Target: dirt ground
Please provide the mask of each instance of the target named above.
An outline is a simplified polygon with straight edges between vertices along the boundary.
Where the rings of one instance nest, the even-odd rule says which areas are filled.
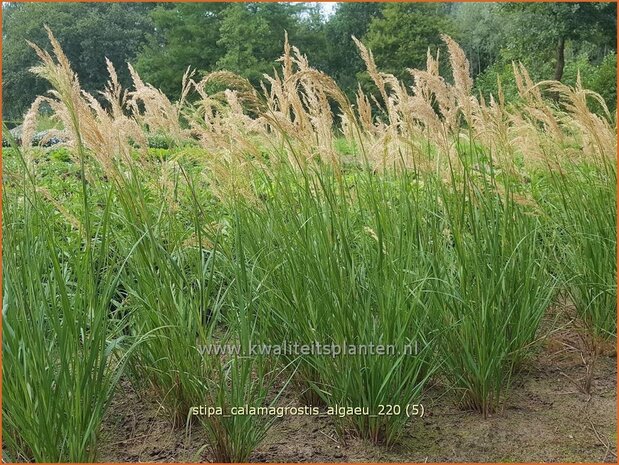
[[[398,444],[388,449],[352,438],[338,440],[331,417],[285,417],[276,422],[264,441],[251,457],[254,462],[558,462],[617,462],[616,386],[617,374],[616,350],[607,351],[596,359],[589,396],[581,387],[587,372],[579,337],[568,331],[557,331],[546,340],[526,371],[517,376],[501,411],[485,419],[478,413],[458,409],[455,397],[436,386],[429,388],[423,400],[426,412],[424,419],[410,419],[405,433]],[[108,462],[191,462],[210,461],[199,426],[194,427],[189,438],[183,428],[175,429],[159,414],[156,402],[140,399],[128,383],[123,383],[110,409],[110,413],[105,421],[100,443],[99,460]]]

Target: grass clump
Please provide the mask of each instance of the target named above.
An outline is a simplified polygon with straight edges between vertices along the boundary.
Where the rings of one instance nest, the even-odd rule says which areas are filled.
[[[274,179],[268,187],[268,208],[244,207],[235,228],[245,239],[244,243],[262,277],[261,320],[268,321],[266,340],[323,346],[323,351],[306,354],[292,353],[284,359],[295,368],[295,378],[306,404],[332,406],[357,406],[370,409],[372,416],[354,416],[340,419],[340,433],[350,429],[373,442],[392,444],[403,431],[407,415],[378,415],[380,405],[405,405],[418,402],[425,384],[433,370],[433,341],[436,332],[428,306],[428,269],[423,265],[430,251],[424,249],[422,237],[427,241],[428,231],[423,231],[425,210],[415,202],[423,196],[410,187],[412,177],[373,179],[372,175],[360,173],[345,180],[326,168],[300,176],[290,172]],[[371,346],[392,347],[388,353],[377,353]],[[345,347],[354,348],[351,354]]]
[[[541,202],[553,229],[553,241],[556,245],[555,256],[556,267],[562,278],[563,287],[592,338],[594,346],[616,338],[617,330],[617,315],[616,311],[617,293],[616,268],[617,245],[616,224],[616,166],[611,162],[598,166],[590,164],[569,164],[546,178],[549,185],[546,197]]]
[[[508,184],[499,189],[496,178],[491,174],[474,178],[467,169],[461,185],[443,189],[441,197],[446,217],[448,262],[442,264],[443,276],[437,276],[436,302],[440,309],[445,330],[441,342],[441,355],[446,375],[460,394],[462,406],[480,411],[484,416],[496,412],[515,372],[530,353],[542,318],[555,293],[555,280],[549,273],[546,256],[541,239],[543,234],[542,224],[527,207],[518,203]]]
[[[4,191],[3,208],[3,382],[3,420],[5,443],[11,456],[19,460],[49,462],[87,462],[96,460],[98,431],[131,349],[122,334],[123,322],[110,313],[111,304],[119,279],[119,273],[122,263],[115,260],[110,248],[110,209],[104,209],[97,221],[92,223],[93,237],[85,240],[83,228],[78,235],[68,227],[59,228],[50,207],[34,188],[28,170],[24,167],[22,189]]]
[[[286,42],[281,68],[258,89],[242,78],[221,70],[196,83],[190,70],[183,78],[182,98],[174,103],[130,69],[133,91],[121,90],[114,67],[108,62],[110,80],[99,100],[83,90],[52,33],[52,54],[35,47],[42,64],[33,70],[50,82],[54,91],[38,99],[24,119],[21,151],[7,152],[4,203],[3,355],[5,440],[9,456],[24,460],[85,462],[96,459],[98,429],[120,376],[128,377],[143,395],[154,396],[173,426],[205,429],[205,449],[215,461],[248,461],[276,419],[262,415],[228,415],[233,407],[280,407],[287,389],[302,403],[322,407],[358,407],[368,412],[332,418],[342,439],[350,433],[377,444],[395,445],[407,428],[406,405],[419,404],[430,381],[454,391],[459,404],[487,415],[499,412],[515,377],[533,352],[544,314],[558,289],[566,291],[593,338],[607,341],[616,335],[616,205],[615,124],[609,115],[591,113],[587,100],[605,103],[578,83],[573,89],[557,83],[533,83],[522,65],[514,65],[514,76],[521,100],[509,107],[500,94],[488,102],[473,95],[465,54],[453,40],[445,36],[453,75],[452,85],[438,74],[438,59],[429,55],[426,70],[411,70],[413,86],[377,69],[370,50],[357,43],[378,94],[370,97],[360,89],[353,104],[330,77],[312,67],[301,53]],[[49,154],[30,145],[42,104],[48,106],[67,147]],[[306,353],[254,354],[253,345],[279,346],[286,342],[315,348]],[[193,406],[220,407],[221,415],[195,416]],[[204,348],[228,345],[238,350],[216,353]],[[163,135],[166,148],[148,147]],[[227,87],[210,95],[213,81]]]

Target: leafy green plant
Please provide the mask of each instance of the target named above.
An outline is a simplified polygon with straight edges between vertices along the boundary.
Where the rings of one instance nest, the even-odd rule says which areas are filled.
[[[595,340],[616,336],[616,169],[613,146],[617,131],[602,99],[578,84],[573,88],[557,82],[534,84],[524,67],[512,67],[519,105],[475,97],[464,51],[445,35],[454,82],[441,78],[438,57],[427,56],[427,70],[413,70],[413,87],[378,69],[371,52],[356,40],[379,100],[359,90],[354,105],[331,78],[311,66],[299,51],[285,43],[282,69],[258,91],[245,79],[228,72],[214,72],[196,83],[189,71],[183,78],[182,100],[174,103],[131,70],[135,91],[124,93],[111,62],[103,104],[82,89],[65,56],[50,32],[53,54],[34,46],[42,65],[34,69],[56,89],[37,100],[24,119],[23,151],[7,151],[4,199],[4,421],[8,456],[26,460],[94,460],[100,422],[124,367],[141,394],[155,397],[173,426],[202,424],[210,459],[233,462],[247,461],[276,419],[269,416],[231,413],[232,406],[273,407],[290,385],[304,403],[325,408],[352,406],[366,410],[333,418],[341,438],[351,433],[377,444],[394,445],[405,430],[408,405],[419,403],[429,379],[437,376],[454,388],[462,405],[487,415],[499,409],[515,374],[533,352],[542,319],[559,282],[568,293]],[[47,153],[31,145],[41,104],[47,104],[70,136],[71,147]],[[300,352],[254,354],[253,345],[280,346],[287,342],[311,348]],[[175,148],[149,148],[149,134],[170,134],[161,145]],[[196,416],[194,406],[219,407],[221,414]],[[216,353],[204,347],[233,346],[237,351]],[[598,116],[586,106],[593,98],[604,112]],[[224,87],[215,96],[208,93],[213,81]],[[541,87],[554,95],[549,102]]]
[[[130,350],[121,331],[123,324],[110,313],[111,302],[119,280],[118,268],[123,264],[115,261],[110,253],[109,209],[104,210],[102,217],[93,225],[93,238],[82,236],[83,241],[77,249],[69,249],[56,228],[49,207],[38,194],[32,177],[24,165],[21,188],[3,191],[3,401],[2,406],[5,445],[10,455],[21,460],[87,462],[96,460],[98,434],[101,423],[127,359]]]
[[[198,420],[206,432],[208,450],[220,462],[245,462],[270,428],[272,420],[248,415],[229,415],[230,407],[241,405],[264,406],[271,391],[272,374],[267,360],[247,355],[253,339],[255,322],[252,318],[252,281],[241,261],[232,261],[236,249],[220,249],[217,231],[206,230],[204,212],[198,203],[192,179],[185,169],[181,168],[185,177],[177,180],[171,189],[185,192],[190,198],[190,223],[183,222],[168,205],[160,205],[151,199],[136,173],[119,194],[126,225],[118,239],[133,249],[122,282],[126,295],[125,310],[129,312],[129,332],[136,337],[146,334],[153,335],[137,349],[131,364],[132,379],[140,386],[146,379],[164,408],[164,413],[177,427]],[[208,345],[239,345],[243,352],[229,357],[203,350]],[[193,408],[202,405],[222,408],[222,414],[193,419]],[[236,264],[227,268],[231,274],[223,276],[218,270],[224,260]]]
[[[471,169],[466,166],[460,188],[457,183],[443,188],[441,197],[447,222],[445,245],[450,251],[450,258],[443,266],[443,276],[437,279],[436,305],[440,309],[445,329],[440,346],[445,372],[454,387],[461,392],[462,406],[480,411],[485,416],[496,411],[514,373],[530,352],[542,317],[554,294],[554,282],[546,267],[546,258],[540,243],[542,229],[538,219],[517,202],[509,184],[500,187],[491,171],[473,178]]]
[[[563,285],[581,317],[594,339],[613,340],[617,333],[616,294],[617,290],[616,275],[616,167],[613,163],[597,164],[582,163],[565,165],[559,173],[552,173],[549,177],[546,196],[542,204],[554,229],[553,241],[557,246],[554,258],[561,273]]]
[[[425,250],[419,244],[421,235],[428,239],[422,225],[424,212],[417,204],[409,176],[374,180],[372,175],[360,172],[346,181],[327,169],[320,169],[315,172],[296,175],[291,172],[278,175],[271,185],[268,208],[244,208],[234,229],[244,236],[248,255],[263,274],[261,319],[271,322],[266,329],[268,340],[278,343],[287,341],[309,346],[337,346],[331,353],[291,354],[284,360],[295,367],[297,384],[301,386],[306,403],[320,402],[329,407],[350,405],[368,408],[372,414],[339,418],[340,433],[352,428],[360,436],[376,443],[393,444],[402,432],[407,419],[404,410],[395,415],[379,415],[380,405],[404,405],[418,402],[424,385],[433,370],[432,361],[434,332],[425,294],[427,274],[423,267]],[[376,345],[393,348],[392,353],[380,354],[368,348]],[[351,346],[359,347],[359,354],[334,353]],[[414,344],[420,350],[406,353]]]

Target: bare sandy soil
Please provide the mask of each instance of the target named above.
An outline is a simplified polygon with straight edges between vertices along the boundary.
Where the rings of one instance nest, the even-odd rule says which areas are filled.
[[[484,462],[617,462],[617,384],[617,366],[616,351],[611,348],[598,357],[593,372],[590,394],[586,394],[582,388],[587,372],[581,339],[571,331],[556,332],[544,342],[525,372],[517,376],[501,411],[485,419],[476,412],[459,410],[454,392],[445,394],[445,389],[436,384],[428,389],[423,400],[427,412],[423,419],[411,419],[401,440],[393,448],[375,446],[354,438],[337,439],[331,417],[285,417],[277,421],[262,444],[252,455],[251,462]],[[124,382],[114,400],[104,426],[100,443],[99,460],[118,462],[171,462],[210,461],[199,426],[194,427],[189,438],[184,428],[175,429],[158,412],[158,406],[154,400],[140,399],[129,383]],[[295,402],[294,397],[288,397],[284,402]]]

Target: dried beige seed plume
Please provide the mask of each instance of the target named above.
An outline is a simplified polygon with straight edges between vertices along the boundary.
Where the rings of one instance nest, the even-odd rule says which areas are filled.
[[[173,103],[160,91],[142,80],[133,67],[129,66],[134,88],[129,91],[121,88],[113,63],[106,61],[110,79],[99,100],[81,90],[78,80],[60,46],[48,29],[53,51],[52,55],[33,44],[41,62],[33,71],[48,79],[54,89],[48,96],[38,99],[26,116],[24,144],[33,138],[39,106],[45,101],[72,137],[68,145],[83,147],[110,174],[119,172],[119,165],[146,162],[133,156],[137,149],[146,150],[148,135],[161,132],[179,144],[198,144],[204,149],[209,178],[221,195],[243,195],[253,198],[252,176],[259,171],[265,173],[285,162],[300,170],[318,162],[341,168],[343,158],[333,142],[341,134],[361,152],[358,158],[368,161],[373,170],[413,169],[433,171],[445,178],[449,169],[461,169],[457,145],[473,140],[488,152],[494,166],[519,176],[521,171],[515,159],[524,159],[524,170],[541,163],[560,167],[561,161],[579,157],[606,162],[616,157],[616,125],[601,97],[583,88],[579,78],[573,87],[555,82],[534,83],[523,64],[513,64],[514,79],[519,95],[519,101],[507,105],[500,80],[496,96],[474,95],[469,63],[461,47],[450,36],[442,36],[448,50],[452,84],[439,73],[439,54],[427,53],[425,70],[409,69],[410,78],[404,80],[379,71],[371,51],[357,39],[353,39],[378,91],[374,94],[364,92],[360,85],[353,104],[331,77],[311,66],[306,56],[289,43],[287,33],[279,66],[256,87],[246,79],[228,71],[212,72],[196,83],[190,67],[184,73],[179,101]],[[222,91],[210,95],[207,90],[213,82],[223,87]],[[597,115],[588,105],[594,100],[603,111]]]

